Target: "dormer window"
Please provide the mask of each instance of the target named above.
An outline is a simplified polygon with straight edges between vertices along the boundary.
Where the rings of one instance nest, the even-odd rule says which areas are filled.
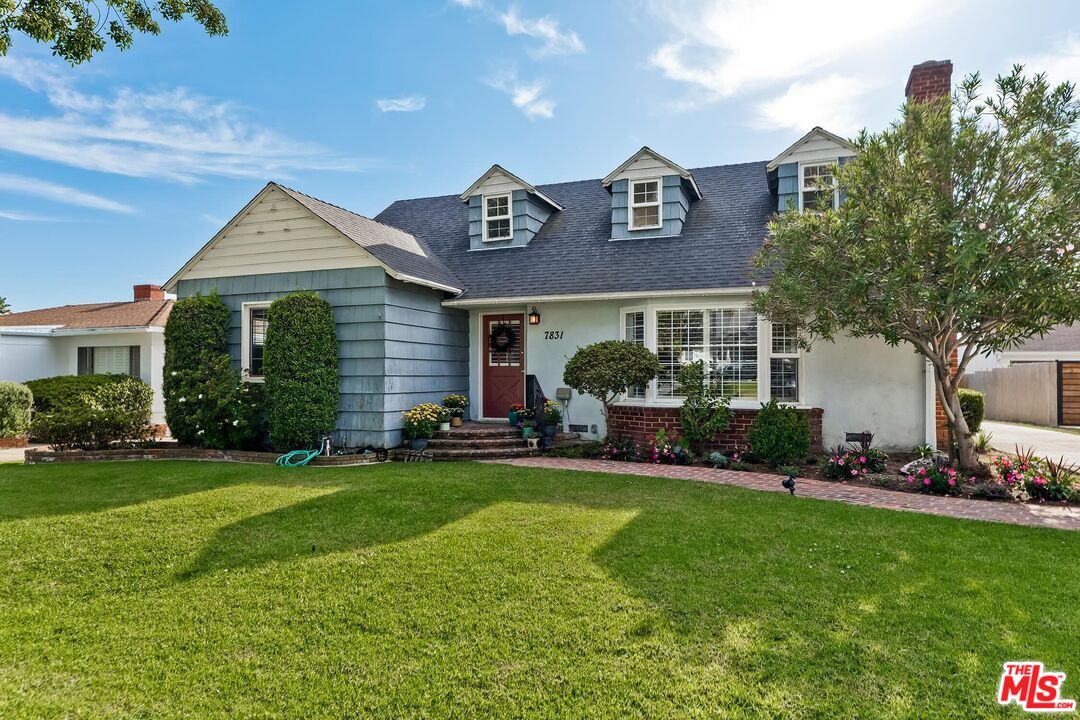
[[[837,207],[837,191],[833,173],[834,162],[827,163],[807,164],[800,165],[800,209],[811,210],[818,209],[822,202],[833,208]]]
[[[631,182],[630,203],[630,230],[636,230],[656,228],[661,227],[660,198],[660,178],[643,180],[635,180]]]
[[[502,194],[491,196],[484,196],[484,206],[485,210],[484,223],[484,241],[508,240],[512,237],[511,222],[511,194]]]

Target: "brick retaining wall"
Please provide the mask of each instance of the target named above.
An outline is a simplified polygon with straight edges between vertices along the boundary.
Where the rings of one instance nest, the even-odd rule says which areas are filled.
[[[652,442],[656,431],[661,427],[666,427],[670,433],[681,434],[678,407],[656,407],[619,404],[611,407],[611,415],[608,419],[608,433],[610,437],[631,439],[636,442],[646,444]],[[745,445],[747,432],[759,412],[757,409],[732,409],[731,422],[726,432],[717,435],[714,441],[706,444],[706,448],[726,451],[737,445]],[[811,450],[815,453],[823,453],[822,428],[823,408],[811,408],[799,411],[809,415],[811,434]]]

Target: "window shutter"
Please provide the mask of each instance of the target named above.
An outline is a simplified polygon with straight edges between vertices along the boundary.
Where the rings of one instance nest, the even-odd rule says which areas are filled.
[[[92,374],[92,348],[88,347],[77,347],[77,373],[79,376]]]
[[[129,374],[131,377],[138,378],[140,377],[140,347],[137,345],[129,347]]]

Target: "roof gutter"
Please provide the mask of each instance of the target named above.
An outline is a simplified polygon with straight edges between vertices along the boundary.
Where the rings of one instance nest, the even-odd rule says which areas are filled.
[[[462,293],[463,289],[424,279],[414,276],[397,272],[384,265],[384,270],[393,278],[403,282],[422,285],[434,289],[440,290],[458,295]]]
[[[442,304],[448,307],[473,307],[508,304],[522,304],[546,302],[569,302],[647,298],[663,298],[696,297],[722,295],[747,295],[764,286],[745,287],[654,291],[636,291],[605,293],[560,294],[458,299],[444,300]]]

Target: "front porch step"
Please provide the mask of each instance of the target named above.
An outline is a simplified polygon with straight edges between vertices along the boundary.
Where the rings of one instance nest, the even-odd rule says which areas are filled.
[[[432,438],[429,442],[428,447],[434,449],[475,448],[510,447],[522,446],[526,441],[517,433],[515,436],[501,437],[465,438],[453,437],[441,438],[437,436]]]
[[[540,450],[533,450],[524,445],[513,447],[467,448],[452,449],[442,448],[433,448],[429,445],[428,450],[436,461],[443,460],[466,460],[517,457],[539,454]]]
[[[452,429],[448,431],[437,431],[433,434],[432,439],[440,440],[455,439],[468,439],[521,438],[521,430],[510,426],[493,426],[489,428],[480,428],[475,425],[467,428]]]

